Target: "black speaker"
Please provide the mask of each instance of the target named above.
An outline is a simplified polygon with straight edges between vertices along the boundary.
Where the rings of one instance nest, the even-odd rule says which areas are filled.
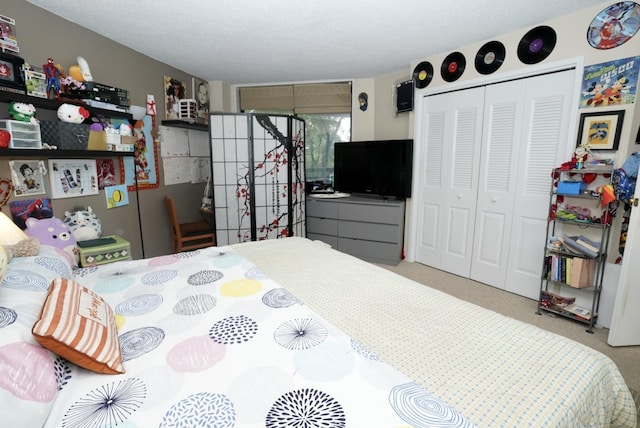
[[[412,79],[407,81],[403,82],[396,85],[396,109],[398,113],[405,112],[413,110],[414,98],[414,83]]]

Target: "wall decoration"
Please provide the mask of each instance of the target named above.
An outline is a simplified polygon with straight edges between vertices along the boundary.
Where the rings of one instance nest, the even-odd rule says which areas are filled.
[[[414,69],[412,76],[416,88],[421,89],[426,87],[431,81],[433,77],[434,70],[432,64],[427,61],[423,61],[417,65]]]
[[[186,88],[185,84],[177,79],[168,76],[164,76],[165,100],[165,119],[170,120],[177,120],[180,118],[179,109],[179,100],[186,98]]]
[[[27,218],[45,219],[53,217],[53,212],[51,200],[50,198],[42,197],[44,198],[31,199],[27,199],[12,201],[9,204],[11,216],[15,224],[22,229],[26,229],[26,222]]]
[[[129,204],[129,199],[127,190],[126,185],[116,185],[114,186],[109,186],[104,188],[107,205],[107,209],[109,209],[127,205]]]
[[[9,163],[11,171],[12,181],[15,196],[21,196],[45,194],[45,188],[43,176],[46,172],[43,161],[39,160],[11,160]]]
[[[587,31],[587,41],[593,48],[604,50],[614,48],[623,44],[635,35],[640,27],[640,5],[632,1],[616,2],[600,12],[592,21]]]
[[[156,143],[153,138],[151,131],[152,117],[147,114],[142,120],[138,120],[134,127],[134,134],[136,141],[134,144],[134,158],[128,157],[120,157],[121,178],[123,177],[128,190],[132,191],[136,189],[136,181],[139,190],[159,187],[158,168],[158,148]]]
[[[446,56],[441,65],[441,76],[444,80],[448,82],[452,82],[456,80],[461,77],[464,72],[466,65],[466,59],[462,53],[457,51],[453,52]]]
[[[97,159],[98,182],[98,186],[99,190],[106,189],[104,188],[118,184],[116,181],[114,159]]]
[[[13,18],[2,15],[0,15],[0,51],[4,52],[9,51],[16,54],[19,52],[19,49],[16,36],[16,30],[15,21]]]
[[[368,108],[368,94],[364,92],[361,92],[358,96],[359,107],[361,111],[365,112]]]
[[[52,198],[64,198],[84,196],[98,194],[98,184],[96,162],[94,159],[75,160],[55,159],[48,160],[51,194]]]
[[[584,69],[579,107],[601,107],[611,105],[618,105],[634,103],[637,88],[638,76],[640,68],[640,56],[636,56],[587,66]]]
[[[196,122],[206,124],[208,123],[210,100],[210,91],[209,84],[205,81],[194,77],[192,80],[192,97],[196,102]]]
[[[591,150],[615,150],[618,148],[624,117],[624,109],[617,111],[610,111],[599,113],[582,113],[580,117],[580,123],[578,131],[578,135],[577,146],[587,147]]]
[[[550,26],[542,25],[533,28],[526,33],[521,39],[518,45],[517,51],[517,55],[520,61],[525,64],[535,64],[540,62],[547,58],[552,52],[555,46],[557,39],[556,31]]]

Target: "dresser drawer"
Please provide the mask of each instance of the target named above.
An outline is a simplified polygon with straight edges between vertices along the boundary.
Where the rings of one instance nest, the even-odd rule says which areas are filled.
[[[334,219],[321,218],[311,217],[307,217],[307,221],[306,225],[307,231],[311,233],[315,233],[327,235],[338,235],[338,221]]]
[[[308,217],[316,217],[338,219],[338,203],[331,201],[321,201],[316,199],[310,198],[306,198],[306,211]]]
[[[370,262],[379,263],[385,263],[398,264],[401,259],[401,246],[397,244],[385,243],[366,241],[344,238],[338,238],[338,250]]]
[[[396,225],[382,224],[368,223],[345,221],[340,221],[338,224],[338,231],[337,235],[341,237],[358,239],[362,240],[395,243],[402,241],[400,227]]]
[[[403,223],[404,215],[404,210],[396,204],[384,205],[386,204],[378,204],[374,205],[368,204],[355,204],[348,203],[339,205],[339,219],[374,223],[397,224]]]

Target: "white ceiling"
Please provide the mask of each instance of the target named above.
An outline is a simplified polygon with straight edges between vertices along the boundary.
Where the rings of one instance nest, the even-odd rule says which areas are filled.
[[[205,80],[219,80],[234,84],[316,81],[375,77],[406,69],[409,78],[411,63],[439,53],[446,53],[476,42],[496,37],[515,30],[536,26],[547,20],[599,4],[601,0],[411,0],[179,0],[96,0],[89,2],[62,0],[27,0],[33,4],[153,58]]]

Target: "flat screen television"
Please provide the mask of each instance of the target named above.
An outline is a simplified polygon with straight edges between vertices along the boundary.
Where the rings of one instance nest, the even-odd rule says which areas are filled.
[[[385,197],[405,198],[411,196],[413,139],[391,140],[342,142],[334,143],[334,190],[341,192],[356,194],[364,194]]]

